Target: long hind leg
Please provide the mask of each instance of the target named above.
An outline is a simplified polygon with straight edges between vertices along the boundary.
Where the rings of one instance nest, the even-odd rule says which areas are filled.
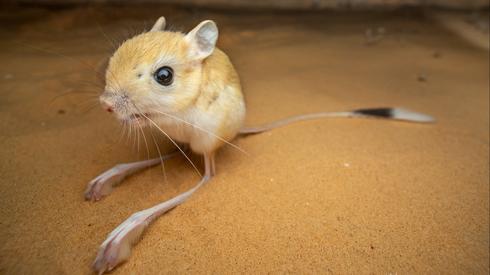
[[[204,155],[205,165],[205,173],[203,177],[195,187],[167,201],[161,203],[150,208],[137,212],[132,215],[109,234],[107,238],[100,247],[93,266],[96,272],[100,274],[113,269],[115,266],[129,258],[131,251],[131,245],[137,242],[145,228],[154,220],[169,210],[181,204],[185,201],[198,189],[204,184],[211,179],[213,173],[214,159],[214,154]]]
[[[88,183],[85,193],[84,192],[86,200],[99,201],[102,197],[111,193],[112,187],[122,181],[126,177],[137,172],[142,170],[146,168],[154,166],[178,154],[178,152],[174,152],[164,156],[160,158],[156,158],[148,160],[130,163],[119,164],[101,174]]]

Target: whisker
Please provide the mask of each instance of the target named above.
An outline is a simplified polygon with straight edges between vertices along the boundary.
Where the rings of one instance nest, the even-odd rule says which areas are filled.
[[[58,52],[52,51],[48,49],[43,48],[34,46],[30,44],[25,43],[20,41],[13,41],[13,43],[21,44],[22,45],[29,48],[39,51],[55,55],[71,60],[83,65],[92,70],[97,74],[99,74],[99,73],[95,67],[96,66],[91,65],[88,63],[78,59],[71,57],[67,55],[62,54]]]
[[[118,139],[117,143],[120,143],[126,131],[126,128],[124,122],[120,124],[120,135]]]
[[[88,98],[88,99],[81,101],[78,103],[77,104],[77,105],[88,104],[90,106],[99,106],[100,108],[100,104],[98,100],[94,98]]]
[[[124,137],[125,135],[125,140],[126,144],[128,143],[129,131],[127,123],[124,119],[122,122],[121,120],[121,125],[123,129]]]
[[[148,144],[143,130],[141,124],[140,125],[139,121],[137,121],[140,131],[143,137],[144,142],[147,150],[147,159],[150,159],[150,156]]]
[[[130,126],[129,122],[124,122],[126,123],[127,133],[126,139],[126,143],[129,144],[131,139],[131,124]]]
[[[154,112],[156,112],[174,119],[180,121],[184,123],[192,126],[213,136],[224,142],[229,145],[243,153],[247,155],[249,155],[249,154],[238,146],[234,144],[229,142],[217,135],[199,126],[189,122],[185,120],[175,116],[159,111],[155,110],[151,110]]]
[[[169,139],[178,149],[184,156],[189,162],[193,167],[199,175],[201,178],[202,176],[202,175],[196,166],[192,161],[171,137],[164,131],[151,119],[138,110],[138,109],[135,105],[135,107],[141,115],[147,119]]]
[[[95,100],[99,97],[90,92],[78,91],[70,91],[68,92],[67,92],[57,95],[51,99],[51,101],[47,104],[53,104],[54,102],[55,101],[63,97],[70,95],[77,95],[82,94],[86,95],[91,99]],[[87,95],[88,94],[90,95]]]
[[[134,138],[134,128],[133,130],[134,125],[130,122],[128,121],[129,130],[129,134],[130,140],[131,142],[131,138],[133,140],[132,145],[132,147],[131,147],[134,152],[134,150],[136,140],[136,138]],[[127,114],[128,113],[130,112],[128,106],[125,106],[125,110]]]
[[[162,171],[164,178],[165,183],[168,183],[167,176],[165,169],[164,161],[163,161],[161,152],[159,147],[151,130],[150,133],[152,137],[154,143],[158,153],[160,157],[160,161],[162,166]],[[153,128],[153,125],[152,126]]]
[[[137,134],[135,130],[137,129],[133,129],[136,127],[132,124],[130,124],[131,126],[132,131],[132,135],[133,141],[132,150],[135,151],[136,144],[137,138]]]
[[[128,145],[130,145],[132,140],[133,135],[132,134],[132,127],[131,123],[128,122]]]
[[[98,29],[109,43],[112,45],[113,50],[116,50],[117,48],[117,47],[113,40],[109,38],[109,37],[106,33],[102,28],[98,21],[99,20],[95,20],[98,27]]]
[[[128,130],[128,136],[127,140],[129,146],[130,145],[132,140],[133,135],[132,134],[132,125],[128,120],[127,122],[125,121],[128,124],[126,124],[128,127],[127,126]],[[134,143],[132,148],[133,150],[134,148]]]
[[[96,92],[94,89],[93,93],[95,94],[99,94],[99,90],[104,90],[105,86],[100,83],[90,81],[86,80],[77,80],[75,84],[79,86],[89,87],[90,88],[94,88],[98,90]]]
[[[94,110],[97,106],[98,108],[98,104],[92,104],[94,105],[90,105],[86,108],[82,110],[80,110],[82,115],[84,115],[88,113],[88,112]]]
[[[140,133],[139,133],[137,125],[135,125],[135,132],[137,139],[137,155],[139,159],[140,156]]]

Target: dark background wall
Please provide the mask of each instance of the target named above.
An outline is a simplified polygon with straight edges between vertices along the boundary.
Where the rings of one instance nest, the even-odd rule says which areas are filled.
[[[248,8],[255,9],[259,8],[274,9],[301,9],[305,10],[318,9],[366,9],[395,8],[403,6],[425,6],[451,8],[461,8],[468,9],[489,7],[489,0],[6,0],[6,2],[15,3],[44,4],[72,4],[95,3],[120,3],[129,4],[152,3],[171,3],[176,4],[226,8]]]

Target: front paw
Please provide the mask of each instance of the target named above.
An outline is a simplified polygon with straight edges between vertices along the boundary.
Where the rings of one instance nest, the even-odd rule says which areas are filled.
[[[101,174],[90,182],[89,183],[84,194],[86,200],[97,201],[104,197],[112,192],[112,187],[116,184],[122,181],[126,175],[125,174],[125,168],[121,165],[116,165],[116,166],[108,170]]]

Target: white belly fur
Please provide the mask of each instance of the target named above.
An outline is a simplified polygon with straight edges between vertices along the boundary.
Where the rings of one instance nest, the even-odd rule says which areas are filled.
[[[237,97],[235,91],[226,90],[229,89],[234,89],[228,85],[225,90],[221,92],[219,98],[209,106],[192,106],[181,112],[171,115],[179,118],[184,121],[168,117],[160,116],[154,121],[173,139],[181,143],[189,144],[192,150],[197,153],[202,154],[212,152],[217,149],[224,143],[221,139],[228,141],[232,140],[242,126],[245,116],[245,105],[242,97]]]

